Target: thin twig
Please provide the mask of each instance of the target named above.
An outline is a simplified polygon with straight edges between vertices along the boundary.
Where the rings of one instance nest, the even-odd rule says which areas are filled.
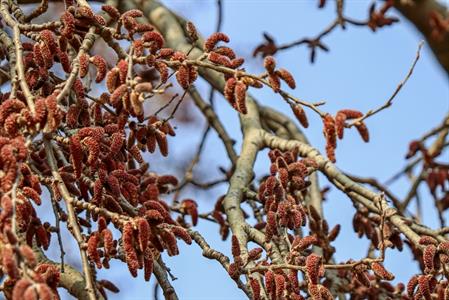
[[[86,290],[89,296],[89,300],[93,300],[97,299],[95,290],[95,286],[90,266],[85,249],[84,243],[85,243],[84,239],[78,224],[77,217],[73,204],[74,200],[64,183],[64,182],[58,170],[56,159],[54,155],[52,144],[50,139],[45,138],[44,140],[46,156],[47,156],[47,161],[50,167],[53,176],[57,183],[58,188],[66,204],[68,215],[68,223],[69,229],[77,241],[81,257],[82,264],[83,268],[83,272],[85,277],[86,283]]]
[[[404,79],[402,80],[396,88],[393,93],[383,105],[375,109],[370,110],[363,115],[362,117],[355,119],[348,124],[347,127],[351,127],[361,123],[362,122],[369,117],[374,115],[389,107],[393,104],[393,101],[397,95],[409,79],[411,76],[420,57],[421,50],[424,44],[424,41],[421,41],[418,46],[418,48],[416,52],[416,55],[410,68]]]

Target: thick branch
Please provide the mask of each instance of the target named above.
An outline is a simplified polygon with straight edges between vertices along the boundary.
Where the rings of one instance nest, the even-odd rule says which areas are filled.
[[[71,295],[78,299],[88,299],[89,297],[88,293],[85,288],[86,284],[84,277],[80,272],[68,264],[64,264],[64,272],[60,272],[60,286],[67,290]],[[43,252],[39,249],[34,248],[35,252],[34,250],[38,263],[45,263],[54,265],[60,269],[61,269],[61,264],[48,259]],[[103,298],[100,294],[97,299],[102,300]]]
[[[449,77],[449,35],[448,31],[440,40],[431,39],[431,35],[432,29],[430,21],[430,14],[433,12],[437,12],[444,18],[448,18],[448,9],[442,4],[435,0],[415,0],[411,3],[408,1],[395,0],[394,3],[395,8],[405,17],[421,32],[428,42],[430,47],[435,55],[438,61]]]

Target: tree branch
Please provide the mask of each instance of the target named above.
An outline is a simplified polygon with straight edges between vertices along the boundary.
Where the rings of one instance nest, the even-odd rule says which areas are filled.
[[[430,14],[433,12],[437,12],[444,18],[448,18],[448,8],[436,0],[414,0],[410,2],[408,1],[394,0],[394,7],[416,27],[426,39],[436,58],[448,76],[449,76],[449,32],[445,33],[441,40],[436,40],[431,37],[432,27],[429,21]]]

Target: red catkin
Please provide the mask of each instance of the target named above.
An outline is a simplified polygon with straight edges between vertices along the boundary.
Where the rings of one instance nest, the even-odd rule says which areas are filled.
[[[230,39],[229,38],[226,34],[219,32],[215,33],[214,33],[205,41],[204,46],[204,48],[206,52],[211,52],[215,47],[218,42],[222,41],[228,43]]]
[[[336,137],[335,119],[329,114],[326,114],[324,118],[323,117],[324,128],[323,132],[325,136],[326,140],[326,150],[328,158],[333,162],[335,162],[336,161],[335,156],[335,150],[337,146]]]
[[[234,258],[239,257],[241,252],[240,251],[240,244],[237,237],[238,236],[232,235],[232,250],[231,252]]]
[[[376,276],[377,276],[382,279],[387,280],[393,280],[395,277],[392,273],[386,270],[384,266],[381,263],[375,262],[371,264],[371,268]]]
[[[138,240],[140,251],[144,252],[148,245],[150,236],[150,226],[146,220],[142,218],[140,218],[135,222],[137,222]]]
[[[290,72],[285,69],[280,68],[276,73],[279,77],[281,79],[292,89],[295,89],[296,87],[296,83],[294,78]]]
[[[89,70],[89,55],[88,55],[84,53],[80,55],[79,60],[79,76],[82,78],[84,78],[87,74]]]
[[[237,110],[243,114],[247,114],[246,99],[246,86],[243,82],[239,81],[238,81],[235,86],[235,95]]]
[[[96,264],[97,268],[102,268],[102,266],[99,253],[97,247],[98,247],[99,239],[98,233],[93,233],[90,237],[87,243],[87,251],[86,251],[89,258]]]
[[[95,66],[97,70],[97,74],[95,80],[96,83],[98,83],[102,81],[106,76],[107,70],[107,64],[105,60],[102,56],[98,55],[96,55],[91,58],[91,61],[94,66],[95,64]]]
[[[304,109],[298,104],[291,104],[291,108],[295,116],[300,123],[304,128],[308,128],[309,126],[309,124],[307,116]]]
[[[434,261],[437,250],[436,246],[432,244],[426,246],[423,252],[423,261],[425,269],[424,268],[424,273],[429,274],[427,273],[431,273],[435,271],[435,268]]]
[[[264,58],[264,67],[267,71],[269,74],[273,74],[275,70],[276,66],[276,62],[273,56],[268,56]]]
[[[137,255],[133,245],[133,228],[132,223],[128,222],[124,225],[122,233],[123,246],[125,254],[125,258],[130,272],[133,277],[137,277],[137,270],[139,266]]]
[[[259,283],[256,279],[252,278],[250,278],[249,281],[252,291],[253,300],[260,300],[260,298],[261,288]]]
[[[321,261],[321,257],[313,253],[306,257],[306,271],[307,277],[310,283],[315,284],[317,284],[319,280],[319,272]]]

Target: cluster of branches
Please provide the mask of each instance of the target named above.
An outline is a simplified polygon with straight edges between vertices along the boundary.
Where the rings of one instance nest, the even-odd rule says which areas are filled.
[[[355,299],[449,299],[448,271],[449,247],[443,213],[449,206],[449,165],[439,160],[448,143],[449,115],[440,125],[411,144],[407,158],[412,161],[396,178],[421,167],[421,173],[414,178],[406,198],[400,199],[375,180],[346,175],[335,166],[337,139],[343,139],[345,130],[356,128],[364,142],[370,141],[366,119],[389,107],[412,73],[419,58],[421,44],[405,78],[385,103],[365,113],[344,108],[334,115],[322,109],[324,103],[307,102],[287,91],[296,88],[295,79],[289,71],[277,65],[273,55],[279,50],[302,44],[310,46],[312,61],[317,48],[328,49],[320,40],[335,29],[349,24],[369,27],[373,30],[398,21],[386,14],[395,6],[422,30],[446,71],[449,19],[443,7],[432,1],[386,1],[380,9],[370,7],[368,21],[356,21],[344,16],[344,0],[337,0],[337,17],[330,27],[315,38],[302,40],[278,48],[271,37],[254,52],[263,54],[265,71],[261,74],[250,74],[242,67],[245,61],[226,45],[231,38],[218,31],[204,41],[193,24],[176,15],[157,1],[129,1],[107,0],[98,12],[85,0],[64,0],[64,10],[55,20],[39,23],[32,21],[50,10],[48,0],[43,0],[31,13],[26,14],[22,3],[12,0],[0,0],[0,53],[2,61],[0,80],[5,92],[0,96],[0,218],[1,290],[7,299],[59,299],[58,288],[62,287],[79,299],[107,299],[106,291],[120,292],[110,280],[97,278],[97,269],[109,268],[111,259],[127,263],[131,276],[136,277],[141,268],[148,282],[153,274],[167,299],[178,299],[170,280],[170,273],[161,257],[165,251],[170,257],[179,253],[178,240],[201,247],[204,256],[221,264],[239,289],[251,299],[344,299],[346,294]],[[157,151],[164,157],[170,154],[168,140],[176,140],[176,132],[170,124],[187,94],[209,123],[195,157],[181,181],[171,174],[157,174],[144,159]],[[339,223],[330,228],[322,209],[324,193],[318,185],[317,173],[324,174],[332,185],[346,194],[355,207],[354,229],[359,237],[366,236],[371,244],[366,258],[336,263],[333,257],[337,250],[332,244],[339,234]],[[201,155],[209,129],[215,130],[226,150],[231,166],[223,180],[202,184],[194,181],[192,171]],[[326,148],[326,157],[310,144],[294,120],[272,108],[260,105],[247,91],[252,88],[268,88],[292,109],[292,113],[303,127],[309,127],[307,111],[322,119]],[[232,137],[226,130],[219,112],[201,96],[194,85],[199,77],[207,81],[214,91],[219,91],[240,116],[243,143],[240,151],[235,151]],[[421,274],[411,274],[407,284],[390,282],[395,276],[382,265],[392,248],[401,252],[404,246],[410,247],[421,268]],[[419,215],[411,214],[407,208],[413,200],[419,201],[417,191],[422,182],[428,185],[441,221],[441,228],[432,229],[419,222]],[[200,213],[197,202],[191,199],[178,200],[180,191],[189,185],[203,190],[225,182],[229,190],[217,200],[213,211]],[[193,230],[199,221],[212,223],[224,240],[229,238],[232,258],[210,247],[201,233]],[[66,263],[60,230],[65,225],[78,246],[82,267],[82,273]],[[270,164],[262,181],[256,183],[253,168],[258,154],[268,147]],[[145,103],[169,95],[174,84],[183,90],[152,114]],[[35,208],[45,202],[51,203],[56,222],[45,221]],[[45,254],[53,238],[59,244],[60,262],[49,261]],[[102,52],[94,52],[93,45],[103,42],[116,56],[112,61]],[[105,91],[99,96],[93,96],[97,90]],[[436,137],[430,147],[426,140]],[[248,249],[250,241],[258,247]],[[44,187],[51,197],[43,196]]]

